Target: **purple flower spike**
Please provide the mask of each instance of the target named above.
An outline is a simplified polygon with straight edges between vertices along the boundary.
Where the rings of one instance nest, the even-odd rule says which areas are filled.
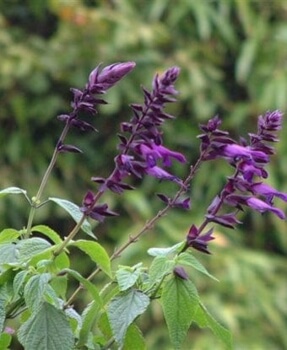
[[[187,244],[188,246],[205,253],[210,254],[209,250],[208,249],[208,245],[209,241],[213,240],[215,238],[212,236],[213,230],[213,228],[212,228],[204,234],[200,236],[200,233],[196,227],[195,225],[192,225],[187,236]]]
[[[122,63],[115,63],[106,67],[100,72],[100,66],[98,66],[90,73],[88,84],[88,88],[91,93],[99,93],[100,90],[103,93],[117,83],[121,79],[131,71],[135,66],[135,62],[126,62]]]

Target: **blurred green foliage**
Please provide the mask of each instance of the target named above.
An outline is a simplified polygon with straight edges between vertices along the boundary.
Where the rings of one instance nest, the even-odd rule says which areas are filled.
[[[83,87],[90,71],[102,61],[106,64],[117,61],[134,60],[137,64],[137,69],[107,95],[109,105],[103,106],[94,122],[99,134],[82,134],[77,131],[70,134],[68,140],[84,150],[84,155],[65,155],[61,157],[47,194],[67,198],[79,204],[87,188],[93,186],[89,180],[91,176],[107,175],[112,167],[117,141],[115,136],[119,129],[119,122],[130,117],[129,103],[142,101],[141,84],[149,88],[154,74],[174,65],[181,67],[181,75],[176,87],[180,91],[179,102],[169,110],[179,117],[175,122],[169,122],[165,128],[165,141],[170,147],[184,152],[191,161],[195,161],[198,155],[198,124],[217,114],[234,137],[245,136],[256,128],[256,117],[267,110],[276,109],[287,110],[287,4],[285,0],[268,1],[244,0],[183,0],[178,2],[157,0],[70,0],[3,0],[0,4],[0,117],[1,167],[0,188],[14,185],[25,188],[31,195],[35,193],[62,126],[56,119],[56,115],[69,111],[70,87]],[[234,232],[220,230],[211,257],[201,257],[211,272],[220,279],[220,283],[208,282],[201,278],[197,281],[206,304],[223,323],[234,331],[235,349],[287,349],[286,324],[286,300],[287,292],[286,277],[287,225],[274,217],[247,213],[241,216],[245,223]],[[190,214],[177,211],[163,219],[147,237],[122,256],[123,261],[131,264],[141,256],[146,257],[146,248],[177,242],[182,239],[191,223],[199,223],[210,201],[219,189],[230,169],[222,163],[205,164],[191,186],[193,208]],[[120,221],[111,220],[97,228],[97,236],[113,249],[113,245],[126,240],[129,234],[136,232],[160,205],[155,199],[154,192],[172,192],[174,188],[147,178],[141,185],[141,192],[133,192],[107,199],[123,214]],[[287,128],[285,124],[270,171],[269,184],[287,193]],[[155,304],[148,319],[142,320],[149,342],[149,349],[168,348],[167,334],[162,331],[162,318]],[[10,199],[0,203],[1,227],[12,226],[19,229],[26,224],[26,210],[23,204]],[[40,211],[37,219],[54,227],[60,232],[66,232],[71,224],[62,212],[48,205]],[[210,343],[217,349],[214,339],[197,330],[192,330],[185,349],[210,349]],[[188,170],[178,167],[177,174],[184,175]]]

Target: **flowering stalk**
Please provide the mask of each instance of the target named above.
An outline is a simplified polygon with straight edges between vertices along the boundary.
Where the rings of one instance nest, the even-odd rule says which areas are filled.
[[[135,62],[126,62],[124,63],[116,63],[106,67],[100,72],[100,66],[96,67],[91,73],[87,84],[83,91],[76,89],[71,89],[74,95],[73,103],[71,104],[73,109],[71,113],[66,115],[59,115],[57,118],[65,123],[64,128],[54,150],[50,163],[44,175],[38,191],[36,195],[33,199],[26,230],[26,236],[29,236],[37,207],[41,204],[41,198],[44,190],[57,159],[59,153],[68,152],[81,153],[80,149],[73,145],[64,144],[64,141],[69,130],[72,126],[78,128],[83,131],[91,130],[96,131],[96,129],[89,123],[80,119],[80,112],[87,112],[93,116],[97,113],[96,107],[101,104],[106,104],[106,101],[97,97],[99,95],[106,93],[106,91],[117,83],[121,79],[135,67]]]

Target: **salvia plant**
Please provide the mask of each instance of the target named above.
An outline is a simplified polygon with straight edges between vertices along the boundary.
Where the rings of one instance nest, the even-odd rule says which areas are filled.
[[[13,195],[24,195],[30,207],[26,227],[20,230],[13,228],[4,228],[0,234],[0,324],[1,330],[0,349],[9,349],[13,333],[26,350],[117,349],[146,349],[144,338],[136,322],[155,300],[160,302],[173,348],[180,349],[192,323],[202,327],[209,327],[226,348],[232,348],[231,334],[211,316],[201,301],[196,288],[190,277],[190,268],[196,269],[207,277],[215,279],[195,257],[192,253],[194,249],[210,255],[209,243],[214,239],[214,225],[220,225],[233,229],[240,224],[239,213],[248,207],[260,213],[271,212],[284,221],[285,213],[274,205],[274,196],[287,202],[287,195],[268,185],[265,181],[268,177],[267,167],[274,152],[273,143],[278,141],[278,132],[281,128],[282,114],[279,110],[270,111],[258,118],[257,132],[248,134],[248,139],[234,140],[227,131],[221,129],[221,120],[216,116],[200,127],[199,141],[200,145],[197,161],[191,166],[185,178],[181,179],[169,170],[173,162],[186,163],[188,159],[182,154],[164,147],[162,125],[175,117],[165,112],[165,106],[176,101],[175,97],[177,93],[174,84],[180,72],[179,68],[173,67],[154,77],[151,91],[143,87],[143,104],[131,104],[131,119],[121,123],[117,155],[114,159],[114,166],[107,177],[92,176],[91,189],[84,193],[79,205],[58,197],[44,198],[44,192],[58,158],[69,152],[80,153],[79,147],[64,142],[71,127],[92,133],[96,129],[86,118],[87,114],[93,117],[98,114],[97,107],[106,103],[102,96],[135,68],[135,62],[114,63],[102,69],[100,65],[92,71],[84,89],[71,89],[73,96],[70,113],[59,115],[58,119],[64,126],[36,195],[30,197],[26,190],[16,187],[9,187],[0,191],[0,196]],[[233,175],[229,175],[213,200],[206,205],[206,213],[200,225],[191,222],[188,232],[183,232],[179,242],[170,247],[150,247],[147,253],[152,259],[149,267],[140,262],[132,266],[123,266],[116,263],[122,252],[133,247],[143,235],[151,231],[159,220],[175,207],[189,212],[192,202],[188,195],[191,182],[200,170],[201,163],[218,160],[226,161],[233,170]],[[97,239],[89,220],[95,220],[100,224],[106,219],[119,216],[105,201],[105,193],[110,192],[120,196],[124,191],[135,190],[134,184],[147,176],[175,183],[177,193],[157,194],[162,203],[162,209],[146,222],[140,231],[130,237],[110,255]],[[52,202],[67,211],[75,223],[70,232],[58,232],[44,224],[33,225],[35,214],[48,202]],[[75,248],[88,256],[94,265],[94,270],[87,278],[78,271],[69,267],[74,258],[70,248]],[[86,305],[80,310],[75,307],[83,290],[88,294]],[[18,329],[12,328],[6,320],[17,318]],[[87,234],[86,239],[80,239],[77,235],[81,231]]]

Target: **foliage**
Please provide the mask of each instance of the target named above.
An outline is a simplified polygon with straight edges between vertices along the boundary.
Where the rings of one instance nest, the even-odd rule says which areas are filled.
[[[196,161],[198,141],[193,138],[197,132],[197,124],[218,113],[233,135],[245,134],[247,127],[254,128],[255,116],[267,109],[279,108],[286,111],[286,44],[286,1],[264,2],[254,0],[242,1],[231,0],[223,1],[181,2],[175,7],[171,1],[135,1],[125,0],[116,2],[98,1],[4,1],[0,5],[0,40],[1,52],[0,81],[1,109],[0,113],[1,167],[0,189],[11,185],[25,188],[30,196],[37,192],[38,176],[44,172],[60,129],[53,117],[68,110],[69,86],[83,86],[87,75],[97,62],[111,62],[116,58],[122,61],[132,59],[138,64],[133,76],[122,81],[121,88],[111,90],[107,98],[111,103],[100,110],[104,118],[97,118],[96,126],[99,130],[96,140],[92,134],[79,139],[74,132],[69,135],[69,143],[77,138],[77,145],[86,151],[80,158],[69,155],[60,159],[47,191],[47,198],[68,198],[71,202],[77,202],[88,185],[87,180],[96,169],[100,176],[105,176],[115,154],[115,141],[109,136],[119,131],[115,120],[123,121],[128,112],[126,104],[141,99],[138,84],[149,86],[149,80],[155,71],[162,71],[171,64],[180,65],[182,72],[177,85],[180,91],[180,102],[169,109],[180,116],[177,123],[165,125],[165,141],[188,154],[191,161]],[[216,316],[233,331],[238,347],[259,347],[285,348],[284,296],[286,268],[286,223],[270,215],[261,217],[249,212],[240,216],[245,223],[237,229],[240,234],[230,235],[223,227],[217,234],[220,238],[215,241],[225,247],[215,259],[207,260],[209,271],[221,280],[220,284],[198,278],[196,285]],[[141,184],[142,192],[125,193],[120,199],[107,195],[109,203],[122,214],[120,221],[97,226],[96,234],[101,242],[105,242],[108,251],[123,243],[140,228],[160,205],[153,198],[154,192],[169,190],[170,186],[147,178]],[[140,255],[148,263],[145,252],[150,246],[174,244],[188,227],[191,219],[176,210],[158,222],[153,235],[122,254],[121,264],[136,264]],[[207,202],[213,197],[227,170],[225,164],[219,162],[214,172],[214,164],[204,163],[201,176],[195,177],[191,189],[193,200],[192,220],[197,224],[205,211]],[[9,196],[0,201],[2,227],[16,227],[5,233],[16,239],[26,223],[26,196]],[[71,223],[62,207],[54,205],[51,199],[49,204],[38,210],[35,222],[51,226],[60,233],[70,230]],[[286,192],[286,126],[269,170],[269,183]],[[151,304],[154,328],[149,319],[144,328],[150,336],[150,347],[158,348],[164,343],[161,319],[155,306]],[[195,348],[209,348],[210,341],[205,334],[192,332],[193,336],[185,344],[188,349],[192,341]],[[78,257],[77,267],[86,276],[93,267],[86,253]],[[56,231],[38,226],[39,232],[58,244]],[[177,174],[186,174],[184,167],[176,167]],[[10,336],[6,332],[0,339],[4,344]],[[71,246],[72,253],[81,254],[81,249]],[[251,318],[258,327],[246,327]],[[254,281],[251,290],[245,290],[250,280]],[[129,332],[139,333],[133,327]],[[212,295],[215,287],[218,295]],[[252,316],[248,311],[252,306]],[[81,234],[80,239],[88,238]]]

